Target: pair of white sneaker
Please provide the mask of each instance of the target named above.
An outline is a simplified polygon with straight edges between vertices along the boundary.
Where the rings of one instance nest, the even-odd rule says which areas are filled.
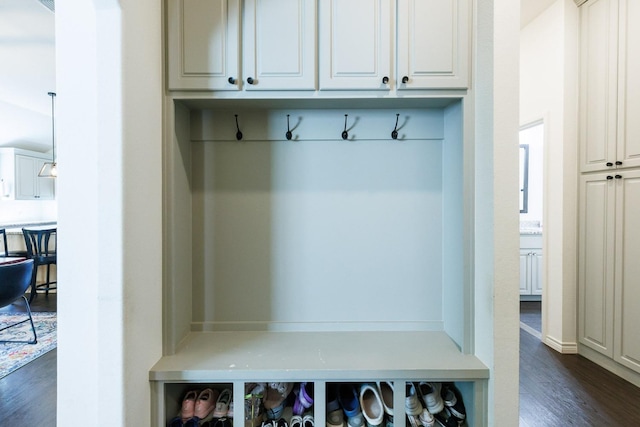
[[[410,382],[406,384],[406,391],[405,408],[411,427],[433,427],[436,421],[433,415],[442,411],[445,406],[440,395],[440,383],[419,382],[417,389],[414,384]]]

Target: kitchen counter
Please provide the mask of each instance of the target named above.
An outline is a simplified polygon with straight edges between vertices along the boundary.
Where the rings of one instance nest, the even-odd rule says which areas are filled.
[[[31,221],[33,222],[10,223],[4,223],[0,224],[0,229],[5,228],[7,235],[12,234],[17,234],[22,235],[22,228],[33,228],[44,227],[48,228],[57,226],[57,221]]]

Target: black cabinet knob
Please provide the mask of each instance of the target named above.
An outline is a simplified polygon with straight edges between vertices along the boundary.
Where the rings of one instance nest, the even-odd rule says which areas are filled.
[[[387,85],[389,81],[389,77],[385,76],[382,79],[382,83],[386,85],[386,83]]]
[[[236,79],[233,77],[229,77],[228,79],[228,83],[231,84],[236,84]]]
[[[623,177],[620,175],[615,175],[616,180],[617,179],[621,179]]]
[[[608,162],[607,161],[606,166],[610,167],[613,166],[613,163],[611,162]]]
[[[408,76],[403,76],[402,81],[403,84],[406,84],[409,80]]]
[[[254,83],[254,79],[252,77],[248,77],[247,79],[247,83],[251,85],[255,84]]]
[[[617,165],[621,165],[624,163],[621,161],[616,161],[615,164]]]
[[[613,176],[607,176],[606,179],[608,180],[612,180],[613,178]]]

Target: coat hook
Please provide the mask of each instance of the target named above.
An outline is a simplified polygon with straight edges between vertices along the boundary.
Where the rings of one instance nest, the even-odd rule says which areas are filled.
[[[243,137],[243,135],[239,128],[238,121],[238,116],[239,115],[235,114],[235,118],[237,130],[236,137],[237,140],[241,140]]]
[[[347,120],[348,114],[345,114],[345,122],[344,129],[341,135],[343,140],[347,140],[349,135],[348,136],[347,125]]]
[[[292,133],[290,129],[289,120],[290,115],[288,113],[287,116],[287,131],[285,135],[287,140],[291,140],[292,138]]]
[[[398,112],[396,115],[396,121],[394,129],[391,134],[392,137],[395,141],[398,137],[398,133],[397,128],[399,116]]]

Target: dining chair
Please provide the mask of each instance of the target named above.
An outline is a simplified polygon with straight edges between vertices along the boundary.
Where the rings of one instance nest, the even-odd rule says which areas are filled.
[[[7,242],[6,230],[4,228],[0,228],[0,235],[2,235],[2,240],[3,244],[4,254],[5,257],[9,257],[9,252]]]
[[[22,228],[25,241],[25,245],[27,250],[27,258],[33,259],[34,263],[31,284],[31,294],[28,302],[32,302],[36,295],[38,290],[44,290],[47,296],[50,290],[57,289],[57,280],[52,282],[50,278],[50,266],[57,263],[57,228],[41,229],[32,229]],[[46,281],[39,284],[36,282],[38,269],[42,265],[46,266]]]
[[[0,264],[0,308],[13,303],[21,297],[25,300],[27,318],[23,320],[1,327],[0,332],[19,325],[28,321],[30,322],[33,335],[33,340],[8,340],[0,339],[0,343],[22,343],[35,344],[37,340],[36,330],[34,325],[29,303],[24,294],[31,284],[32,280],[34,265],[34,260],[30,259]]]

